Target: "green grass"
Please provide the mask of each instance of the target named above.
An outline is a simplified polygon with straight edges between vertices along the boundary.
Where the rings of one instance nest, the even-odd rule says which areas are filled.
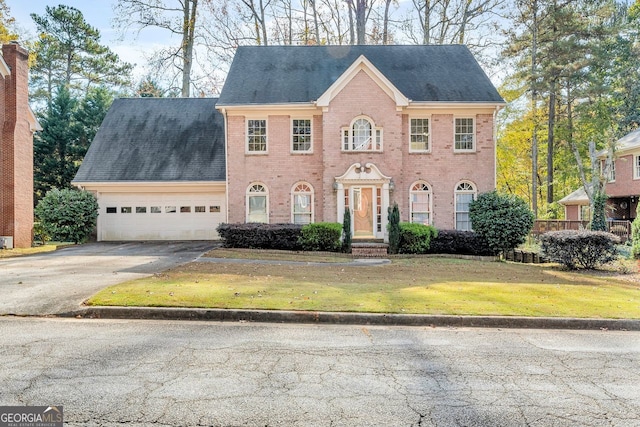
[[[387,265],[362,267],[281,265],[193,263],[147,278],[124,283],[103,290],[88,301],[90,305],[227,308],[439,314],[573,317],[594,318],[640,318],[640,284],[561,270],[558,266],[529,265],[500,262],[486,262],[445,258],[397,258]]]

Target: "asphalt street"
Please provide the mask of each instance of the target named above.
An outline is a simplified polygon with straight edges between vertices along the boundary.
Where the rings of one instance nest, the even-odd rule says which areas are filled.
[[[276,324],[0,317],[0,401],[2,405],[64,405],[65,421],[71,426],[204,426],[554,426],[640,426],[640,332],[490,329]]]
[[[192,260],[218,244],[210,241],[202,242],[192,242],[161,242],[93,243],[64,248],[54,252],[31,256],[0,259],[0,315],[46,315],[62,313],[77,310],[83,301],[106,286],[146,276]]]

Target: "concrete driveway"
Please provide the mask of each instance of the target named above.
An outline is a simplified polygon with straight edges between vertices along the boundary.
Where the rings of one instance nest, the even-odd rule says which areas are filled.
[[[152,274],[193,260],[213,247],[217,246],[217,242],[205,241],[206,242],[156,242],[94,243],[64,248],[54,252],[38,255],[4,259],[0,259],[0,315],[43,315],[64,313],[78,309],[82,302],[104,287],[132,279],[148,276]]]

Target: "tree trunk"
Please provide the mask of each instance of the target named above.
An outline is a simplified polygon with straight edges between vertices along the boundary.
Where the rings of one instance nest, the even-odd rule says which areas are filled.
[[[315,44],[319,45],[320,44],[319,25],[318,20],[318,16],[316,4],[316,0],[311,0],[313,14],[314,22],[314,34],[316,39],[315,40]]]
[[[357,44],[362,45],[366,44],[366,33],[365,29],[366,23],[366,0],[356,0],[356,7],[355,11],[356,17],[356,26]]]
[[[532,210],[536,219],[538,217],[537,190],[538,149],[537,132],[537,104],[538,100],[537,85],[537,47],[538,25],[538,19],[537,15],[538,11],[538,0],[532,0],[532,7],[533,16],[532,37],[531,62],[531,97],[533,120],[532,143]]]
[[[556,116],[556,92],[557,84],[554,79],[551,83],[549,98],[548,132],[547,157],[547,211],[554,200],[554,153],[555,137],[554,133]]]
[[[390,5],[392,0],[386,0],[384,16],[383,29],[383,44],[386,45],[388,44],[388,29],[389,15],[389,11]]]
[[[183,26],[183,37],[182,41],[183,53],[183,60],[182,81],[181,96],[186,98],[190,96],[190,77],[192,65],[193,55],[194,35],[198,0],[186,0],[184,5]]]

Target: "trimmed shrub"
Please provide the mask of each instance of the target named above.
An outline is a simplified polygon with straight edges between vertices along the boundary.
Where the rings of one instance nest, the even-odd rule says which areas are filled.
[[[352,240],[351,229],[351,215],[350,210],[347,206],[345,209],[343,223],[343,233],[342,248],[342,252],[347,253],[351,253]]]
[[[342,247],[341,237],[342,233],[342,225],[338,223],[314,223],[305,225],[302,229],[299,241],[303,249],[309,251],[330,251],[339,252]]]
[[[40,223],[41,231],[40,236],[44,235],[55,241],[81,243],[88,239],[96,225],[99,207],[95,196],[90,192],[73,189],[54,189],[47,192],[45,196],[39,201],[34,213]]]
[[[279,249],[282,250],[301,250],[302,247],[299,242],[301,234],[302,226],[295,224],[278,224],[246,223],[228,224],[224,223],[217,226],[217,231],[223,242],[224,247],[231,248]]]
[[[399,246],[399,253],[416,254],[424,254],[429,250],[430,244],[433,238],[437,236],[438,232],[434,227],[416,223],[403,222],[399,224],[400,233]]]
[[[437,254],[457,254],[466,255],[489,256],[496,255],[495,251],[491,248],[485,238],[472,231],[448,230],[438,230],[437,235],[431,241],[428,253]]]
[[[489,245],[497,253],[505,253],[524,243],[534,224],[534,214],[523,200],[515,195],[501,194],[495,191],[480,194],[477,199],[471,202],[469,212],[473,230],[486,239]]]
[[[564,230],[562,231],[549,232],[540,236],[541,247],[543,255],[552,261],[557,262],[570,269],[576,269],[580,267],[586,269],[592,269],[599,265],[606,264],[613,261],[617,258],[617,244],[621,241],[618,237],[610,233],[599,231],[593,231],[585,230],[581,231],[571,230]]]
[[[387,226],[389,235],[389,239],[388,254],[396,254],[399,252],[400,248],[401,233],[399,208],[396,202],[394,205],[388,208],[388,224]]]

